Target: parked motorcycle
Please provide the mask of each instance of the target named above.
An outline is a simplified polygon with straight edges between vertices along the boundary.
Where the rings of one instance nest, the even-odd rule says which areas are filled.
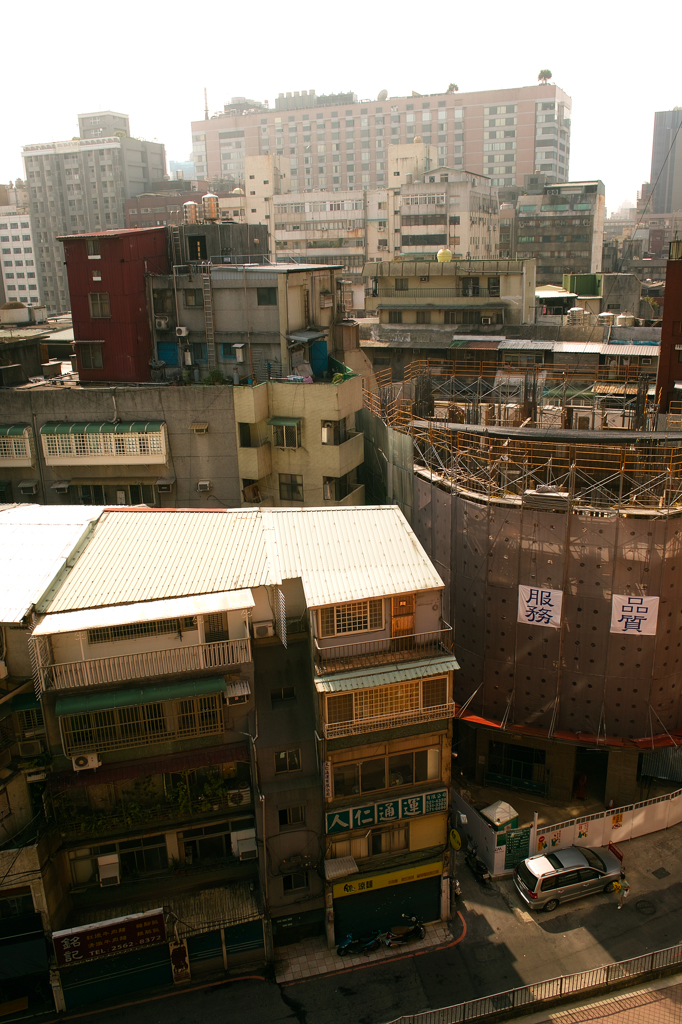
[[[425,937],[426,931],[424,926],[421,920],[415,916],[411,915],[403,914],[402,917],[407,919],[411,923],[404,925],[399,925],[389,929],[384,940],[385,944],[389,947],[405,944]]]
[[[458,879],[454,878],[453,881],[453,889],[455,897],[460,897],[462,894],[462,889]]]
[[[491,876],[486,865],[477,855],[477,846],[470,842],[465,855],[465,862],[473,874],[475,879],[479,884],[486,885],[491,881]]]
[[[381,931],[377,929],[370,934],[359,937],[355,937],[350,933],[338,944],[337,953],[340,956],[345,956],[349,954],[361,954],[366,955],[370,952],[378,948],[380,944]]]

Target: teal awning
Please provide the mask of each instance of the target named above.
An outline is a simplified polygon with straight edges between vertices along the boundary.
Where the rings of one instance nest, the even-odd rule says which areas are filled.
[[[225,677],[219,676],[138,687],[130,687],[114,691],[89,693],[66,697],[58,697],[55,706],[55,714],[60,717],[158,702],[204,696],[209,694],[224,693],[226,689]]]
[[[165,421],[136,421],[113,423],[105,421],[101,422],[69,422],[49,421],[40,428],[40,435],[70,434],[111,433],[121,434],[134,433],[159,433]]]
[[[275,426],[296,426],[301,422],[301,418],[273,417],[267,421],[268,425]]]
[[[0,437],[4,437],[23,436],[24,432],[28,429],[28,425],[23,423],[16,424],[12,424],[0,425]]]
[[[13,712],[18,711],[39,710],[41,706],[39,701],[36,698],[33,692],[24,692],[13,697],[11,701],[12,710]]]
[[[400,682],[425,678],[456,670],[460,667],[453,655],[444,654],[439,657],[414,661],[407,664],[385,666],[374,671],[363,670],[358,672],[333,673],[315,678],[316,691],[330,693],[372,688]]]

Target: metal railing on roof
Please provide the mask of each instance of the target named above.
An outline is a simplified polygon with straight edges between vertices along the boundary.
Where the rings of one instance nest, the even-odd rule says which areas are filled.
[[[449,626],[440,630],[403,636],[381,638],[376,640],[322,647],[316,638],[315,643],[315,660],[316,672],[321,675],[328,672],[337,672],[385,664],[398,664],[451,652],[453,629]]]
[[[673,973],[682,969],[682,943],[668,948],[651,952],[631,959],[612,963],[591,970],[553,978],[439,1009],[399,1017],[389,1024],[451,1024],[480,1019],[492,1020],[505,1017],[522,1016],[551,1004],[558,1004],[569,998],[595,991],[627,986],[631,981],[662,972]]]

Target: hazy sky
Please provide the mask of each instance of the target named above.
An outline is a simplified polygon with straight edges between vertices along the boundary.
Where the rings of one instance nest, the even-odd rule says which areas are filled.
[[[588,7],[501,3],[369,4],[279,5],[271,0],[235,5],[211,5],[210,15],[185,3],[136,4],[123,0],[107,10],[76,0],[65,6],[40,0],[31,9],[32,34],[9,36],[3,49],[3,77],[6,84],[0,162],[1,183],[22,175],[21,145],[67,139],[78,134],[77,113],[108,109],[130,114],[132,135],[164,142],[168,159],[187,160],[191,147],[190,121],[203,116],[203,87],[207,87],[211,114],[236,94],[273,103],[279,92],[314,89],[317,93],[355,91],[359,99],[373,98],[385,87],[391,96],[442,91],[454,80],[461,92],[536,84],[540,68],[551,68],[554,81],[572,97],[571,179],[601,178],[605,182],[607,209],[614,210],[625,200],[634,200],[642,182],[649,179],[654,112],[682,105],[678,55],[681,8],[672,0],[656,4],[653,21],[643,25],[641,4],[610,0]]]

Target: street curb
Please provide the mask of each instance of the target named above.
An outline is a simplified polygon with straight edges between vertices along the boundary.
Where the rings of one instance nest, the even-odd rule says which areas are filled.
[[[461,912],[457,910],[457,914],[462,924],[462,932],[460,936],[452,941],[441,945],[393,957],[386,957],[379,961],[370,962],[352,967],[327,972],[278,983],[280,988],[290,987],[308,982],[341,975],[373,967],[380,967],[384,964],[393,964],[400,961],[445,950],[453,947],[460,943],[466,936],[467,928],[465,920]]]

